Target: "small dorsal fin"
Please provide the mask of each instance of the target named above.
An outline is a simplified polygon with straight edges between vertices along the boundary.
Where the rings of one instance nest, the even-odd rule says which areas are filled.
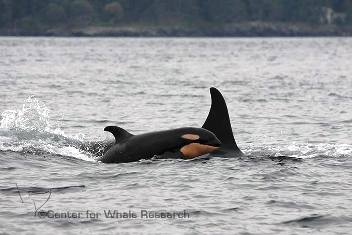
[[[238,147],[234,138],[231,125],[227,107],[226,103],[220,91],[213,87],[210,89],[211,97],[211,101],[212,101],[210,110],[207,118],[205,122],[202,127],[214,133],[218,137],[222,144],[223,148],[227,149],[231,149],[235,151],[237,156],[243,154]]]
[[[113,134],[115,138],[116,143],[119,142],[121,142],[133,136],[132,134],[122,128],[121,128],[117,126],[108,126],[104,128],[104,131],[107,131]]]

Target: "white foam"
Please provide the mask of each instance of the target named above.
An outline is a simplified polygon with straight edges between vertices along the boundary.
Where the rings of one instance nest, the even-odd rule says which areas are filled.
[[[243,149],[245,153],[250,155],[252,154],[257,155],[283,156],[281,155],[288,156],[298,158],[312,158],[322,156],[337,157],[352,156],[352,145],[344,144],[332,144],[320,143],[316,144],[306,143],[293,143],[288,145],[275,145],[257,146],[251,145]]]
[[[23,104],[21,109],[15,110],[6,110],[1,113],[0,128],[0,151],[8,151],[21,152],[27,149],[32,149],[60,155],[72,157],[87,161],[94,161],[94,157],[71,145],[69,141],[78,141],[77,138],[66,136],[57,123],[50,120],[50,110],[46,107],[44,103],[33,97],[28,97]],[[83,135],[82,134],[78,135],[79,139],[83,139]]]
[[[94,162],[95,161],[93,156],[89,156],[89,155],[82,152],[78,149],[74,147],[70,146],[62,146],[46,145],[43,149],[48,152],[50,153],[57,154],[64,156],[72,157],[80,159],[86,161],[90,161]]]

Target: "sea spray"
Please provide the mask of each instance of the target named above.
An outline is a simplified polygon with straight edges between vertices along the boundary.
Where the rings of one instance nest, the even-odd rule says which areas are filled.
[[[0,151],[6,151],[23,152],[36,154],[43,153],[49,153],[57,155],[68,156],[77,158],[88,161],[94,161],[92,154],[86,151],[85,144],[82,134],[78,135],[81,138],[67,136],[61,129],[58,122],[50,119],[50,111],[43,102],[32,96],[26,99],[21,109],[10,110],[6,110],[1,113],[0,128]]]
[[[22,106],[22,109],[14,110],[7,110],[2,112],[1,116],[0,127],[3,128],[13,129],[30,130],[34,130],[42,132],[44,131],[48,132],[52,132],[59,131],[59,128],[51,123],[49,115],[50,111],[45,105],[45,104],[32,96],[27,98]]]

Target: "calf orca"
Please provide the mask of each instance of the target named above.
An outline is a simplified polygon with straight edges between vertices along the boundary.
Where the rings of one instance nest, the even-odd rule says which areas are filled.
[[[212,154],[218,155],[217,154],[225,155],[225,157],[232,157],[230,156],[239,157],[244,156],[243,152],[239,149],[234,138],[229,116],[227,106],[225,100],[219,90],[213,87],[210,88],[211,98],[211,107],[207,118],[205,122],[202,127],[203,128],[210,131],[215,134],[220,141],[221,141],[221,145],[219,149]]]
[[[157,155],[165,155],[162,157],[171,157],[189,159],[215,151],[221,143],[217,137],[211,132],[205,129],[188,127],[163,131],[153,132],[137,135],[133,135],[122,128],[115,126],[106,126],[103,131],[111,132],[114,136],[116,141],[114,145],[101,157],[98,160],[105,163],[121,163],[132,162],[144,159],[149,159]]]

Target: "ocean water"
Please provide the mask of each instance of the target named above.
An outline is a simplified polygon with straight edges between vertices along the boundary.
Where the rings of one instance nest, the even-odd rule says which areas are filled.
[[[249,234],[349,234],[352,228],[352,65],[352,38],[344,38],[104,38],[27,38],[1,37],[0,45],[0,233],[5,234]],[[209,89],[212,85],[221,90],[227,102],[234,134],[238,145],[247,156],[240,158],[215,158],[210,155],[191,160],[151,160],[122,164],[104,164],[95,160],[101,153],[96,145],[89,144],[95,141],[109,142],[114,138],[103,130],[106,125],[118,125],[135,134],[188,126],[201,127],[207,116],[210,105]]]

